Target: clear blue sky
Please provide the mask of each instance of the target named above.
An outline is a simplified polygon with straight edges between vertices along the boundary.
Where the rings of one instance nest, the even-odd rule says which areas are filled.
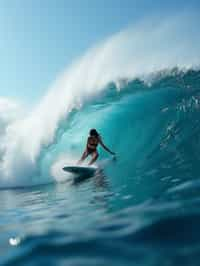
[[[161,12],[175,12],[184,8],[200,8],[199,0],[191,0],[189,4],[179,0],[158,1],[154,0],[126,0],[51,0],[0,0],[0,96],[17,98],[29,102],[34,102],[44,94],[60,72],[76,58],[83,54],[89,48],[114,33],[126,27],[132,23],[147,16]]]

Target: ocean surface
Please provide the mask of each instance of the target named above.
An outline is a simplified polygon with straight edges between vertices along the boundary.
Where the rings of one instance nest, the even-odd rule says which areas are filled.
[[[12,145],[4,147],[2,165],[0,199],[0,265],[110,265],[123,265],[168,266],[179,265],[186,266],[199,265],[200,255],[200,207],[200,175],[200,71],[189,69],[184,71],[176,68],[166,71],[156,73],[149,83],[137,78],[131,80],[123,79],[118,82],[110,82],[103,90],[89,98],[78,107],[71,109],[67,116],[62,116],[57,125],[54,136],[49,143],[42,143],[42,148],[35,160],[28,162],[24,160],[27,155],[23,145],[24,135],[21,139],[20,148],[12,139]],[[92,177],[75,182],[73,176],[62,171],[62,167],[76,161],[83,151],[90,128],[96,128],[100,133],[104,141],[117,155],[116,161],[99,147],[100,158],[98,163],[103,170]],[[20,164],[20,169],[5,163],[9,162]],[[34,136],[29,136],[30,143],[34,140]],[[6,165],[11,171],[6,172]],[[17,133],[24,131],[18,129]],[[0,134],[5,136],[5,131]],[[15,147],[15,153],[11,148]]]

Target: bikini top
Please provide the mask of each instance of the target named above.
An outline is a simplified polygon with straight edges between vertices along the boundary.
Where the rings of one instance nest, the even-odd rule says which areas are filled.
[[[87,146],[94,148],[92,147],[96,148],[98,146],[99,140],[95,137],[91,136],[89,137],[88,138],[88,143],[89,145]]]

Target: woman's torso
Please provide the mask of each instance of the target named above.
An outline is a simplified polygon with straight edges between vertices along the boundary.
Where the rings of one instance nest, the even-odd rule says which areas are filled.
[[[98,145],[99,141],[98,137],[92,136],[90,136],[88,137],[87,148],[91,150],[96,150],[96,149]]]

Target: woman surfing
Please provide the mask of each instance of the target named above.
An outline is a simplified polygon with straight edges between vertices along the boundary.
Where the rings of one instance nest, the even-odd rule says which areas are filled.
[[[101,136],[100,135],[96,130],[97,129],[91,129],[89,133],[89,138],[88,136],[86,148],[81,158],[78,162],[78,164],[80,164],[86,159],[88,155],[90,155],[92,156],[91,160],[88,165],[92,165],[97,159],[99,155],[97,149],[98,144],[99,144],[108,152],[113,155],[115,155],[115,153],[111,151],[108,147],[106,147],[102,140]]]

